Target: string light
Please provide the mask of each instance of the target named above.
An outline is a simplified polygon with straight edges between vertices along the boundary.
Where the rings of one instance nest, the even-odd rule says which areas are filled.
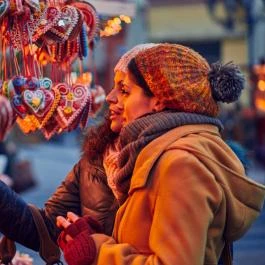
[[[120,16],[112,18],[112,19],[107,20],[106,25],[104,29],[100,31],[100,36],[102,37],[106,37],[110,36],[115,35],[121,31],[122,29],[122,22],[126,23],[127,24],[131,23],[131,18],[128,16],[124,15],[120,15]]]

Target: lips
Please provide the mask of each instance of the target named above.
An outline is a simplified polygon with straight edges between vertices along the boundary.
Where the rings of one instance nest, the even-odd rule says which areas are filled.
[[[114,109],[110,109],[110,119],[115,119],[117,117],[122,115],[122,112],[120,110]]]
[[[120,116],[122,114],[119,114],[115,112],[110,112],[110,119],[113,120]]]

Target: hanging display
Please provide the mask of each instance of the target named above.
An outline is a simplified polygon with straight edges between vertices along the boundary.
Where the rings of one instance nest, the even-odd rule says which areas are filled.
[[[43,133],[46,139],[50,139],[54,134],[72,130],[78,127],[85,128],[90,112],[94,109],[93,104],[98,105],[95,100],[97,85],[93,91],[88,84],[74,83],[71,77],[71,68],[74,61],[84,59],[92,51],[99,38],[116,34],[120,31],[122,22],[129,23],[131,18],[123,15],[119,17],[108,19],[100,18],[95,8],[88,1],[72,1],[52,0],[48,1],[38,0],[0,0],[0,13],[1,35],[0,39],[1,59],[1,88],[0,93],[8,99],[15,114],[16,121],[22,131],[27,134],[39,130]]]

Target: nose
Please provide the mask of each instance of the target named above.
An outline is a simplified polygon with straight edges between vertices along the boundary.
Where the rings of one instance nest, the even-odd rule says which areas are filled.
[[[109,104],[116,104],[118,100],[117,99],[117,94],[115,89],[116,88],[112,89],[109,93],[106,98],[106,100],[108,103]]]

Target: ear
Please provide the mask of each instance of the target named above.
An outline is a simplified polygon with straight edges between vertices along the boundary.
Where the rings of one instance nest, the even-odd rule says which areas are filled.
[[[165,106],[164,105],[158,98],[154,97],[153,100],[152,105],[152,109],[154,112],[158,112],[163,110],[164,108],[165,110]]]

